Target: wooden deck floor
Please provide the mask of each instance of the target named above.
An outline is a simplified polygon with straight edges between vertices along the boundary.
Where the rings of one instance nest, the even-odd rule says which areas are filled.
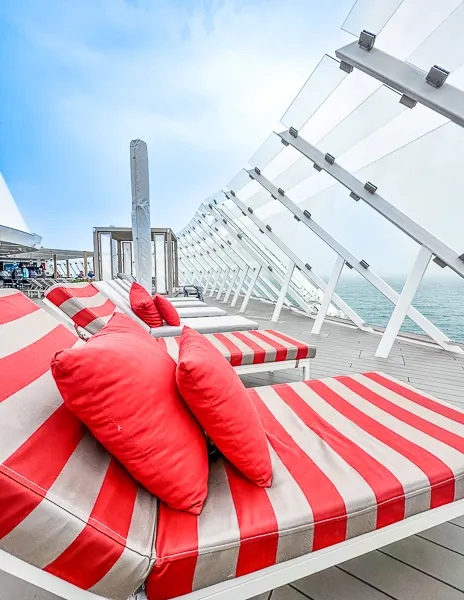
[[[260,596],[259,600],[374,600],[464,600],[464,517],[386,547]],[[311,335],[312,320],[284,309],[277,325],[270,322],[273,306],[253,299],[248,306],[245,316],[259,322],[261,329],[274,328],[317,346],[317,355],[312,362],[311,377],[316,378],[373,370],[386,372],[435,396],[464,408],[464,359],[434,347],[414,344],[405,340],[397,341],[388,360],[375,358],[374,353],[380,339],[379,335],[366,333],[326,321],[319,336]],[[301,379],[301,372],[281,371],[273,374],[256,374],[242,378],[247,386],[263,385]],[[208,304],[225,307],[220,302],[207,298]],[[238,313],[238,309],[227,308],[229,314]]]
[[[375,600],[464,600],[464,521],[463,517],[363,556],[257,597],[257,600]],[[380,338],[374,334],[368,334],[326,321],[320,336],[311,336],[312,321],[303,316],[284,310],[278,325],[269,323],[273,307],[260,301],[251,300],[245,316],[258,321],[262,329],[271,327],[311,343],[317,347],[317,356],[312,362],[311,377],[316,378],[370,370],[384,371],[442,399],[464,408],[464,360],[439,349],[415,344],[403,340],[396,342],[390,360],[376,359],[373,355]],[[12,578],[3,576],[0,579],[0,600],[57,600],[57,598]],[[254,374],[243,379],[247,387],[301,379],[301,371],[295,372],[290,370],[267,374]],[[221,303],[207,298],[208,305],[225,307]],[[229,314],[237,313],[237,309],[226,308]]]

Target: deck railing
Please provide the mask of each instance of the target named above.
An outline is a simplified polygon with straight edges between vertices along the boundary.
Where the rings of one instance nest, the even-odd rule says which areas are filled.
[[[276,303],[272,321],[278,321],[283,306],[297,307],[315,319],[311,333],[318,335],[328,314],[343,316],[363,331],[373,331],[354,310],[335,293],[343,269],[353,269],[390,301],[394,307],[375,354],[379,357],[387,358],[407,316],[430,338],[447,351],[464,355],[464,350],[411,304],[431,261],[464,277],[464,254],[453,249],[380,194],[375,183],[361,180],[338,162],[337,158],[378,128],[404,111],[421,104],[460,127],[464,126],[464,91],[445,82],[448,73],[443,68],[431,65],[428,72],[375,48],[376,37],[364,30],[358,40],[336,51],[337,59],[325,56],[280,121],[289,129],[271,134],[250,160],[251,168],[242,169],[227,185],[225,191],[219,191],[201,204],[191,221],[179,234],[184,281],[193,280],[214,294],[228,302],[233,294],[232,305],[243,295],[241,311],[245,311],[250,297],[257,296]],[[359,256],[329,232],[308,210],[304,210],[289,194],[296,185],[321,172],[332,181],[343,187],[354,202],[366,205],[417,245],[416,258],[401,292],[397,292],[370,266],[369,256]],[[380,102],[388,108],[383,112],[372,113],[372,118],[364,123],[354,110],[315,145],[306,140],[300,131],[344,80],[357,71],[369,75],[376,86],[364,104],[374,107]],[[294,227],[306,227],[308,236],[316,236],[336,255],[333,269],[327,284],[295,250],[290,248],[257,211],[272,202],[295,217]],[[268,176],[269,168],[291,151],[300,155],[288,168],[274,176]],[[359,0],[347,23],[350,29],[363,10],[364,0]],[[383,28],[387,14],[378,21]],[[254,193],[250,194],[249,185],[254,185]],[[395,97],[399,103],[389,103]]]

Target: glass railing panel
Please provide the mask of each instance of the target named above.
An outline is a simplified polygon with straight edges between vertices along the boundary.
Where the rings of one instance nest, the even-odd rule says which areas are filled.
[[[357,0],[354,4],[343,24],[342,29],[358,37],[362,30],[366,30],[375,34],[379,34],[403,2],[403,0],[375,0],[375,3],[371,0]]]
[[[464,3],[462,3],[435,29],[411,55],[407,61],[427,72],[434,65],[438,65],[449,71],[453,71],[464,63],[464,45],[462,42],[462,38],[464,30]]]
[[[293,127],[299,130],[318,109],[333,92],[346,76],[346,72],[339,69],[339,61],[325,54],[283,116],[281,122],[288,128]]]
[[[227,183],[226,188],[233,191],[237,192],[246,186],[250,181],[249,175],[246,170],[242,169]],[[218,198],[215,199],[218,200]]]
[[[354,110],[328,133],[315,145],[324,152],[328,152],[337,158],[364,139],[397,117],[403,112],[408,110],[405,106],[399,103],[400,95],[385,86],[382,86],[369,96]]]
[[[282,143],[280,138],[273,132],[258,149],[249,160],[249,164],[254,167],[257,167],[262,170],[283,150],[285,146]]]
[[[376,43],[377,47],[403,60],[407,59],[440,25],[453,11],[460,4],[461,0],[442,0],[438,2],[434,0],[404,0],[383,29]]]

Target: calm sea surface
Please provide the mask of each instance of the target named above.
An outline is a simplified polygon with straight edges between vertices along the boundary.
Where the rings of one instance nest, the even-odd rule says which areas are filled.
[[[464,342],[464,281],[458,275],[454,278],[429,279],[422,282],[412,305],[454,341]],[[371,285],[365,281],[350,277],[340,278],[336,293],[344,300],[361,316],[366,323],[373,325],[386,326],[394,306]],[[418,333],[422,332],[408,317],[403,324],[402,330]],[[399,279],[386,279],[387,283],[400,293],[405,280]]]

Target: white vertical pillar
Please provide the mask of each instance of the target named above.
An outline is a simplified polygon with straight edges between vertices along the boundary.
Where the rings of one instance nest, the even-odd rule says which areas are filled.
[[[379,358],[388,358],[390,352],[415,295],[427,268],[432,257],[432,253],[425,247],[421,246],[412,269],[404,285],[403,289],[394,309],[384,333],[375,354]]]
[[[235,307],[236,305],[241,291],[244,286],[246,277],[249,270],[248,266],[247,268],[244,268],[240,279],[234,295],[233,299],[231,303],[231,307]]]
[[[321,329],[329,307],[337,284],[345,263],[343,257],[337,256],[332,273],[325,291],[324,296],[312,329],[312,334],[320,334]]]
[[[230,269],[226,269],[224,272],[224,277],[219,288],[218,295],[217,293],[216,299],[218,299],[219,300],[221,296],[225,285],[228,278],[229,273]]]
[[[211,267],[209,274],[209,275],[206,280],[204,288],[204,289],[205,294],[212,280],[214,279],[215,273],[214,269]]]
[[[289,285],[294,271],[295,265],[293,261],[290,261],[287,270],[287,272],[283,281],[281,289],[275,307],[271,320],[271,322],[277,322],[279,318],[284,301],[286,297]]]
[[[215,291],[222,272],[219,270],[218,270],[212,284],[212,287],[210,292],[209,297],[212,297],[213,296]]]
[[[235,285],[236,284],[240,268],[236,267],[234,274],[229,287],[224,298],[223,303],[227,303],[229,299],[231,292],[232,292]]]
[[[239,311],[241,313],[245,312],[247,306],[251,296],[257,280],[260,274],[262,268],[261,266],[257,266],[255,271],[253,275],[249,286]]]

